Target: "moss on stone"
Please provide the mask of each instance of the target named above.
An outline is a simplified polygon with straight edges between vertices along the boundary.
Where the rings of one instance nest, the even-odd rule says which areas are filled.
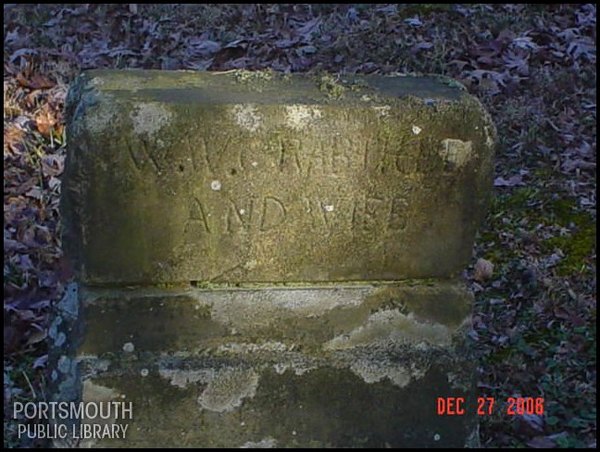
[[[328,74],[323,74],[318,80],[318,86],[320,91],[326,94],[329,98],[338,99],[343,96],[346,89],[339,81],[339,79]]]
[[[214,289],[220,286],[219,284],[212,283],[209,281],[195,281],[190,284],[195,288],[200,289]],[[228,287],[229,285],[230,284],[225,285]]]
[[[257,71],[241,70],[242,69],[232,71],[231,74],[235,79],[238,83],[242,83],[259,92],[260,92],[267,86],[268,82],[274,78],[276,74],[273,70],[269,69],[261,70]]]
[[[437,78],[443,83],[453,88],[457,88],[461,90],[462,91],[467,91],[466,87],[463,84],[456,80],[450,77],[442,75],[436,75]]]
[[[190,286],[190,284],[186,282],[178,282],[174,281],[176,282],[160,282],[155,284],[155,288],[156,287],[160,289],[177,289],[186,288]]]

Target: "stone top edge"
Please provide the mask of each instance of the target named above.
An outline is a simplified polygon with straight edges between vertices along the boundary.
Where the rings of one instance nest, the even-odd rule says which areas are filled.
[[[462,84],[450,78],[439,75],[384,75],[288,74],[283,74],[268,70],[260,71],[235,70],[221,72],[184,70],[180,71],[142,70],[137,69],[119,70],[96,69],[84,71],[76,82],[103,93],[112,94],[122,97],[135,96],[152,97],[159,101],[190,102],[202,101],[223,103],[240,101],[247,102],[268,103],[272,101],[279,103],[342,103],[353,100],[360,100],[364,102],[382,102],[391,98],[401,98],[409,96],[426,100],[456,102],[469,95]]]
[[[236,292],[261,291],[311,291],[358,290],[391,287],[408,288],[419,287],[453,286],[466,288],[465,281],[457,276],[452,278],[425,278],[405,280],[373,280],[332,282],[280,283],[275,282],[267,283],[224,283],[180,284],[170,283],[149,285],[131,284],[103,284],[99,285],[86,283],[81,281],[76,283],[78,287],[86,291],[93,291],[97,293],[128,292],[139,292],[162,295],[167,294],[181,294],[203,292],[207,291]]]

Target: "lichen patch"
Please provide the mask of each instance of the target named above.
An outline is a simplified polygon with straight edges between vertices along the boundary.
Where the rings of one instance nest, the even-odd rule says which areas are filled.
[[[494,144],[494,140],[492,130],[491,132],[491,127],[485,126],[484,129],[486,137],[486,145],[490,148],[492,148]]]
[[[171,385],[184,389],[190,384],[199,382],[202,383],[206,383],[211,380],[214,374],[213,371],[205,369],[197,370],[167,369],[159,369],[159,373],[160,377],[170,380]]]
[[[244,444],[245,445],[240,446],[240,448],[273,448],[277,447],[277,442],[274,438],[268,437],[256,442],[249,441]]]
[[[236,124],[242,128],[251,132],[255,132],[259,129],[262,124],[263,120],[262,116],[254,106],[250,104],[246,105],[240,105],[242,104],[233,106],[231,112],[233,119]]]
[[[403,387],[407,386],[411,380],[411,372],[406,368],[400,365],[394,365],[390,363],[376,361],[374,360],[358,360],[353,362],[350,368],[355,374],[359,376],[367,383],[376,383],[388,377],[396,386]]]
[[[363,345],[367,345],[389,340],[403,344],[418,344],[422,342],[438,345],[449,345],[451,341],[451,334],[449,329],[443,325],[417,322],[412,313],[404,315],[397,309],[377,312],[371,315],[365,324],[355,329],[348,334],[338,336],[323,345],[325,350],[341,350]]]
[[[259,381],[259,377],[257,373],[250,369],[246,370],[242,369],[230,369],[219,370],[199,397],[198,402],[201,408],[215,412],[225,412],[232,411],[237,407],[241,406],[244,398],[250,398],[254,397]]]
[[[286,125],[297,131],[304,129],[322,117],[322,113],[320,109],[312,106],[296,105],[285,106],[286,114]]]
[[[83,394],[82,399],[86,402],[92,402],[109,401],[113,399],[118,398],[120,394],[115,390],[111,388],[95,384],[90,380],[85,380],[83,383]]]
[[[86,112],[84,128],[86,128],[93,132],[100,133],[105,132],[115,121],[115,117],[116,113],[113,107],[111,107],[111,101],[106,100],[101,102],[96,106],[88,109]],[[105,93],[103,96],[107,96]]]
[[[462,167],[466,163],[472,158],[472,141],[464,141],[457,139],[452,139],[448,138],[443,140],[442,140],[439,154],[444,160],[453,164],[458,168]]]
[[[389,106],[373,106],[372,108],[377,114],[380,118],[388,116],[391,109],[391,107]]]
[[[66,336],[64,332],[59,332],[54,344],[57,347],[61,347],[66,341]]]
[[[292,291],[282,291],[278,290],[266,291],[243,291],[233,292],[231,296],[221,302],[213,304],[211,308],[211,319],[229,327],[233,327],[242,332],[255,328],[266,327],[291,317],[307,315],[317,316],[339,307],[353,307],[361,305],[365,292],[355,290],[345,289],[333,290],[323,293],[318,291],[297,289]]]
[[[135,349],[135,345],[131,342],[126,342],[122,347],[123,351],[127,353],[132,353]]]
[[[132,120],[134,132],[138,135],[145,135],[152,137],[161,130],[164,126],[168,125],[172,117],[172,114],[163,104],[156,102],[137,103],[135,110],[131,112],[130,116]]]
[[[100,87],[104,85],[105,84],[105,80],[100,77],[93,77],[89,82],[91,86],[98,87]]]
[[[287,351],[288,347],[283,343],[276,341],[269,341],[262,344],[248,343],[231,343],[221,344],[217,349],[218,352],[223,353],[238,353],[242,354],[249,353],[254,353],[263,351],[270,352],[279,352],[279,353]]]

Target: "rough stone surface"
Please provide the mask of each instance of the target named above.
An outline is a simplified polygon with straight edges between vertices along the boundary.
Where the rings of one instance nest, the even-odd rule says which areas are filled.
[[[92,284],[147,284],[197,281],[222,283],[392,280],[458,275],[470,257],[475,230],[482,217],[491,182],[494,126],[478,101],[444,78],[359,76],[339,83],[346,88],[334,97],[314,78],[297,75],[283,77],[268,73],[246,77],[244,72],[220,73],[137,71],[88,71],[76,80],[67,101],[69,147],[63,186],[64,241],[76,261],[81,281]]]
[[[448,345],[453,331],[469,319],[472,298],[460,284],[453,282],[440,282],[428,285],[400,283],[380,285],[355,285],[328,287],[231,289],[145,290],[82,290],[86,297],[85,310],[89,322],[86,339],[81,348],[83,353],[95,355],[122,349],[126,346],[140,352],[182,351],[199,352],[218,343],[221,348],[228,349],[228,341],[239,347],[239,338],[250,338],[268,348],[270,344],[280,351],[296,347],[343,349],[368,340],[375,335],[393,335],[397,340],[412,341],[431,341],[439,345]]]
[[[365,76],[339,80],[241,71],[214,73],[147,71],[87,71],[74,82],[67,101],[69,147],[63,182],[62,210],[66,253],[75,263],[78,282],[70,285],[50,325],[49,384],[52,401],[132,401],[134,414],[125,440],[55,442],[56,446],[224,447],[458,447],[477,444],[474,366],[466,341],[473,298],[457,278],[470,258],[475,233],[490,193],[495,129],[483,107],[456,83],[440,77]],[[466,397],[466,416],[439,416],[436,412],[437,397]],[[66,419],[67,424],[78,426],[78,419]]]
[[[239,289],[137,290],[82,289],[77,292],[81,306],[79,322],[86,318],[85,337],[72,328],[67,331],[69,343],[82,343],[75,352],[52,354],[78,366],[59,367],[59,381],[78,381],[81,400],[126,400],[133,403],[134,415],[129,424],[127,439],[108,439],[78,445],[145,447],[151,446],[248,447],[259,444],[283,447],[462,447],[476,425],[474,415],[473,366],[464,343],[464,332],[469,326],[471,297],[459,283],[443,282],[378,284],[337,287]],[[466,397],[470,415],[450,417],[436,415],[436,398],[445,396]],[[57,402],[73,396],[67,383],[56,394]]]

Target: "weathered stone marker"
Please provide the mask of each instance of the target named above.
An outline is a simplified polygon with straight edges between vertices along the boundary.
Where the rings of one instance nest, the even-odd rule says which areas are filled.
[[[101,439],[98,444],[132,446],[258,447],[263,446],[464,446],[475,427],[472,370],[464,340],[470,318],[471,298],[457,277],[470,260],[475,231],[483,215],[491,184],[494,127],[480,103],[447,78],[359,76],[334,82],[306,76],[237,71],[222,73],[139,71],[89,71],[76,80],[67,101],[69,145],[63,187],[64,246],[78,269],[78,282],[63,299],[49,335],[59,344],[53,352],[55,400],[128,400],[134,404],[126,439]],[[436,411],[437,397],[466,397],[470,411],[462,416],[439,416]]]

